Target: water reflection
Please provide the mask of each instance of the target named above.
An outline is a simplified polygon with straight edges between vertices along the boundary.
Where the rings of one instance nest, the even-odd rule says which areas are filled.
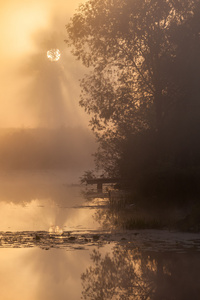
[[[198,276],[200,269],[200,239],[199,234],[187,234],[167,231],[139,230],[132,231],[114,230],[113,224],[117,221],[117,211],[108,207],[106,198],[94,198],[94,194],[90,197],[84,198],[80,186],[68,186],[66,174],[24,174],[15,173],[0,177],[0,285],[0,299],[52,300],[57,299],[80,300],[82,295],[83,299],[99,300],[110,299],[116,300],[120,299],[125,300],[133,299],[140,300],[170,300],[199,299],[200,289],[200,281]],[[101,229],[104,224],[106,230]],[[96,216],[96,222],[92,216]]]
[[[0,174],[0,228],[4,231],[34,231],[43,230],[47,231],[54,227],[62,231],[62,230],[93,229],[99,228],[99,224],[92,217],[93,213],[90,209],[90,207],[82,207],[85,201],[85,200],[81,194],[81,186],[71,186],[67,185],[69,174],[60,172],[39,173],[24,172],[14,173]]]
[[[90,251],[77,250],[75,251],[68,251],[60,249],[52,249],[49,251],[43,251],[37,248],[21,249],[0,249],[0,281],[1,285],[0,294],[0,299],[13,300],[11,299],[42,300],[66,299],[75,300],[80,300],[82,294],[82,299],[93,300],[107,299],[116,300],[141,300],[145,299],[150,300],[199,300],[200,286],[199,272],[200,268],[199,253],[189,252],[180,254],[173,252],[154,252],[142,251],[136,247],[132,248],[129,244],[119,245],[115,245],[112,243],[100,248],[93,246]]]
[[[125,246],[116,246],[112,252],[104,255],[98,250],[94,250],[91,256],[92,265],[81,275],[83,289],[82,293],[83,299],[92,300],[106,299],[125,300],[130,299],[145,300],[183,300],[191,299],[195,300],[199,299],[200,289],[200,281],[199,277],[200,265],[199,254],[191,253],[179,254],[172,252],[170,253],[142,252],[138,249],[131,249]]]
[[[0,249],[0,282],[1,286],[0,293],[0,299],[12,300],[14,299],[19,300],[23,299],[30,300],[53,300],[57,299],[62,300],[68,299],[73,300],[77,300],[81,299],[81,286],[80,275],[88,265],[89,261],[89,253],[86,251],[67,252],[63,250],[42,251],[36,248],[31,249]]]

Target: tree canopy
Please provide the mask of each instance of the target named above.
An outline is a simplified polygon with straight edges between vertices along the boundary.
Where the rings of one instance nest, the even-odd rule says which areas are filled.
[[[96,157],[97,162],[101,162],[107,172],[117,172],[116,167],[121,158],[127,154],[129,159],[134,152],[134,159],[144,161],[150,152],[150,158],[160,159],[173,157],[174,161],[184,152],[182,145],[187,141],[189,146],[185,148],[185,152],[189,152],[188,157],[194,156],[194,152],[198,155],[200,148],[197,142],[197,137],[200,126],[200,86],[198,80],[200,73],[200,25],[199,21],[200,13],[200,4],[198,0],[90,0],[81,5],[66,27],[67,31],[66,43],[71,47],[73,54],[90,70],[81,81],[82,90],[80,104],[91,117],[90,124],[97,136],[100,147]],[[144,156],[138,155],[143,147]],[[153,144],[154,150],[150,149]]]

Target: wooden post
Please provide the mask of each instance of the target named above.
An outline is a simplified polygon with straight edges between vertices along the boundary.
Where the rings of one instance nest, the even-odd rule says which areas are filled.
[[[102,192],[102,188],[103,186],[102,182],[98,182],[97,185],[97,190],[98,192]]]

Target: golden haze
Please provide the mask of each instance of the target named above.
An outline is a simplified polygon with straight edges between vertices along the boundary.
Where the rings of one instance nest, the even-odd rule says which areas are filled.
[[[51,126],[58,126],[60,125],[73,126],[86,124],[86,116],[78,106],[78,98],[79,94],[78,81],[78,76],[82,67],[77,62],[69,63],[73,60],[64,42],[65,36],[65,26],[70,17],[72,16],[81,1],[61,0],[56,1],[52,0],[34,0],[29,1],[23,0],[0,0],[0,17],[1,21],[0,32],[1,36],[0,57],[1,70],[0,71],[1,84],[0,99],[0,127],[25,127],[48,126],[48,115],[42,120],[45,109],[44,107],[40,109],[39,103],[48,100],[48,91],[44,91],[47,87],[42,87],[41,81],[42,77],[37,77],[38,73],[42,73],[45,78],[46,58],[46,53],[49,47],[57,48],[58,43],[62,50],[63,60],[56,72],[63,72],[61,80],[64,83],[59,88],[55,86],[55,98],[58,89],[59,93],[56,101],[59,106],[62,103],[65,113],[66,124],[60,124],[56,121],[52,122]],[[54,110],[57,105],[50,103]],[[32,91],[38,89],[38,94]],[[74,118],[68,117],[73,114]],[[39,64],[38,57],[42,63]],[[49,105],[47,101],[46,107]]]

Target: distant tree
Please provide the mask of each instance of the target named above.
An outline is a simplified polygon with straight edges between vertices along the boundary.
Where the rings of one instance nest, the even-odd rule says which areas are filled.
[[[154,146],[157,150],[157,158],[161,156],[166,145],[165,140],[174,140],[175,142],[171,144],[168,156],[175,155],[175,147],[181,145],[175,141],[183,129],[183,119],[187,116],[189,119],[194,112],[191,108],[191,113],[189,118],[187,108],[192,98],[197,105],[200,93],[197,82],[200,70],[199,63],[199,25],[200,7],[199,0],[91,0],[80,6],[67,27],[67,43],[72,49],[72,53],[91,71],[81,81],[82,90],[80,104],[91,117],[90,124],[99,141],[99,150],[96,154],[96,161],[110,174],[119,172],[119,163],[125,149],[130,142],[130,137],[135,143],[135,136],[142,132],[150,132]],[[173,127],[176,123],[179,123],[174,132]],[[145,143],[140,143],[135,146],[139,147]],[[145,155],[148,155],[148,147]]]

